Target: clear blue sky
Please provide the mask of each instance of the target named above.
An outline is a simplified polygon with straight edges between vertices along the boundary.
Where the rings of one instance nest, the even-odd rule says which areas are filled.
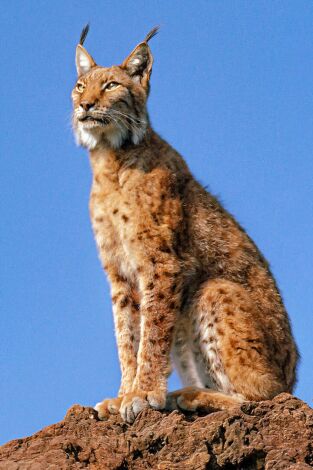
[[[71,105],[70,93],[75,80],[74,51],[83,25],[89,20],[92,27],[85,46],[102,66],[120,63],[154,25],[161,24],[160,34],[150,42],[155,59],[149,108],[153,127],[184,155],[195,176],[215,193],[248,231],[270,262],[284,297],[302,357],[296,395],[312,404],[312,378],[313,180],[312,176],[313,82],[313,1],[224,0],[220,1],[141,0],[133,1],[15,1],[2,3],[1,40],[1,200],[1,285],[1,383],[0,442],[30,434],[44,426],[59,420],[73,403],[91,405],[107,396],[114,396],[118,390],[119,372],[107,284],[98,260],[89,220],[88,199],[91,177],[87,153],[75,146],[70,124]],[[175,376],[170,381],[171,389],[179,384]]]

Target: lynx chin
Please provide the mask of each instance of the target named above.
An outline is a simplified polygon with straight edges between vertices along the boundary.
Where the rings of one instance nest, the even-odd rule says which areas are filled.
[[[77,142],[88,149],[93,175],[90,199],[90,215],[101,262],[110,282],[115,326],[121,371],[121,383],[117,397],[104,400],[95,406],[100,418],[105,419],[112,413],[120,413],[124,420],[132,422],[143,408],[214,411],[236,406],[246,400],[265,400],[283,391],[292,392],[298,355],[282,299],[266,260],[243,229],[215,198],[195,180],[182,157],[151,128],[146,107],[153,61],[148,42],[158,32],[155,27],[119,66],[100,67],[82,45],[89,30],[85,27],[76,50],[77,81],[72,93],[73,105],[73,127]],[[171,361],[175,364],[185,388],[167,394],[167,379],[171,369]]]

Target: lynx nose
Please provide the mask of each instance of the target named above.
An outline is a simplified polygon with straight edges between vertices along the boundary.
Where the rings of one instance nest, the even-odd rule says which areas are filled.
[[[89,103],[89,102],[85,100],[80,103],[80,107],[84,109],[83,110],[87,112],[88,111],[92,109],[94,105],[94,103]]]

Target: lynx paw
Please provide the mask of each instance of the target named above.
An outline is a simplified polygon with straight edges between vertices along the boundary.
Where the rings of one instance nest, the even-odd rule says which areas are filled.
[[[200,408],[201,408],[201,403],[198,398],[199,394],[197,393],[191,392],[187,392],[177,397],[177,404],[182,410],[189,411],[195,411]]]
[[[198,411],[209,413],[221,410],[223,410],[238,406],[245,400],[244,397],[238,394],[234,395],[229,395],[216,391],[208,389],[202,389],[195,387],[187,387],[185,388],[168,394],[166,403],[167,409],[175,409],[175,402],[177,407],[183,410],[191,412]]]
[[[120,411],[123,420],[129,423],[133,423],[138,414],[144,409],[148,408],[150,406],[151,408],[159,410],[165,408],[166,397],[165,393],[155,390],[150,391],[136,391],[126,394],[123,399],[121,404]]]
[[[122,397],[118,397],[116,398],[106,399],[101,402],[97,403],[94,408],[98,413],[98,416],[100,420],[107,420],[111,413],[112,414],[118,414],[119,410],[120,410],[121,404],[123,398]]]
[[[200,406],[199,397],[199,390],[195,387],[188,387],[172,392],[167,395],[166,404],[166,409],[171,410],[180,409],[188,411],[193,411],[197,410]]]

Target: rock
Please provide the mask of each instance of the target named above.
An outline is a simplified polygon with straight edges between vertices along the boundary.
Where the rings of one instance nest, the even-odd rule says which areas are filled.
[[[75,405],[69,409],[65,417],[61,422],[47,427],[30,437],[14,440],[0,448],[0,470],[61,470],[65,469],[116,470],[145,469],[162,470],[242,470],[303,470],[313,468],[313,411],[303,402],[288,394],[281,394],[270,401],[246,403],[230,411],[217,412],[204,416],[194,413],[186,415],[179,412],[160,412],[149,409],[143,411],[132,425],[124,423],[119,416],[111,416],[108,421],[98,421],[97,412],[91,408]]]

